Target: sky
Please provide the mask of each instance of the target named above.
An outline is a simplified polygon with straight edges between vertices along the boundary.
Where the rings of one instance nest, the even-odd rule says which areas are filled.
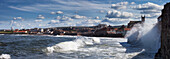
[[[0,29],[9,29],[12,27],[15,29],[20,29],[39,28],[57,27],[74,26],[94,26],[100,24],[105,24],[114,26],[121,25],[128,25],[126,24],[130,21],[140,21],[141,19],[140,20],[141,15],[145,15],[146,19],[146,21],[150,22],[154,22],[158,19],[156,18],[161,15],[161,11],[163,8],[164,4],[165,4],[170,1],[166,0],[0,0]]]

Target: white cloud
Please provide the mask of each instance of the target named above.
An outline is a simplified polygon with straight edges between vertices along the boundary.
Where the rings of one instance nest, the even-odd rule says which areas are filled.
[[[13,20],[22,20],[22,17],[14,17]]]
[[[13,6],[9,6],[9,8],[15,9],[23,11],[27,11],[31,12],[36,10],[40,10],[39,9],[34,7],[28,6],[19,7]]]
[[[60,19],[58,20],[63,21],[72,21],[74,20],[68,17],[64,16]]]
[[[59,16],[58,16],[54,19],[58,19],[58,20],[62,18]]]
[[[115,10],[111,11],[108,11],[108,12],[106,16],[106,17],[111,18],[128,18],[133,17],[133,13],[126,12],[122,12]]]
[[[57,14],[55,12],[51,12],[50,14]]]
[[[94,26],[100,23],[102,21],[100,20],[94,20],[88,19],[90,20],[83,20],[79,22],[76,23],[76,26]]]
[[[16,20],[18,18],[14,17],[13,20]]]
[[[152,15],[147,17],[149,18],[153,18],[157,16],[156,14],[155,16],[155,12],[157,14],[161,12],[161,10],[163,7],[163,6],[156,4],[150,2],[141,4],[136,4],[135,2],[127,3],[129,2],[124,3],[126,2],[119,2],[121,3],[113,4],[112,5],[113,9],[121,9],[121,13],[120,11],[115,11],[115,10],[111,12],[110,10],[107,15],[106,16],[106,17],[113,18],[132,18],[130,17],[134,18],[136,18],[132,16],[139,16],[139,18],[141,14],[144,14],[149,15],[147,14]],[[125,10],[122,10],[123,9]]]
[[[60,22],[73,21],[73,19],[69,17],[65,16],[59,17],[61,16],[58,16],[54,19],[58,19]]]
[[[48,11],[46,12],[53,10],[53,11],[58,10],[89,10],[96,9],[94,10],[101,9],[106,9],[103,7],[109,6],[109,4],[105,4],[95,3],[90,1],[82,0],[76,1],[78,0],[51,0],[53,1],[50,1],[54,3],[46,4],[39,4],[25,5],[26,6],[21,5],[13,6],[9,6],[9,8],[15,9],[23,11],[34,12],[41,12]]]
[[[160,14],[163,7],[163,6],[149,2],[147,2],[147,3],[135,5],[134,5],[130,7],[134,10],[136,10],[140,12],[140,14],[144,14],[146,17],[147,18],[157,18]],[[135,18],[140,18],[140,16],[139,16]],[[138,15],[139,15],[139,14],[138,13]]]
[[[50,20],[52,21],[48,22],[47,26],[52,27],[57,27],[70,26],[76,26],[75,23],[67,22],[61,22],[58,20]]]
[[[37,19],[44,19],[46,18],[42,15],[38,15]]]
[[[156,13],[160,13],[162,11],[154,10],[144,10],[139,13],[143,14],[147,14]]]
[[[99,19],[99,16],[96,16],[95,19]]]
[[[151,10],[156,9],[161,10],[162,9],[162,5],[161,7],[160,5],[149,2],[148,3],[142,4],[140,4],[136,6],[132,7],[133,9],[142,10]]]
[[[105,11],[103,10],[98,11],[101,13],[105,13]]]
[[[128,7],[125,5],[128,5],[128,2],[119,2],[121,3],[112,4],[111,8],[116,9],[126,9]]]
[[[57,11],[56,14],[63,14],[63,12],[61,11]]]
[[[22,19],[22,17],[17,17],[17,19]]]
[[[106,22],[114,24],[121,24],[129,22],[129,20],[128,19],[124,19],[114,18],[107,18],[103,20],[102,21],[102,22]]]
[[[152,14],[146,14],[144,15],[148,18],[156,18],[161,15],[159,14],[161,13],[156,13]]]
[[[74,15],[71,17],[75,19],[87,18],[86,16]]]
[[[61,23],[57,20],[52,20],[47,24],[56,24]]]
[[[57,27],[55,26],[69,26],[70,24],[70,26],[75,24],[72,24],[72,22],[70,22],[74,20],[69,17],[65,16],[57,16],[55,19],[57,20],[51,20],[49,23],[48,21],[48,25],[53,27],[53,26]]]
[[[131,4],[137,4],[135,2],[131,2]]]
[[[55,12],[51,12],[50,14],[63,14],[65,12],[59,11]]]
[[[35,22],[42,22],[44,20],[35,20]]]
[[[148,18],[156,17],[159,15],[151,14],[152,13],[161,13],[157,11],[159,10],[160,11],[159,5],[155,5],[154,3],[149,3],[139,4],[139,5],[134,2],[122,2],[114,4],[112,4],[112,8],[117,9],[121,9],[121,11],[111,9],[109,4],[96,3],[94,2],[83,0],[79,1],[75,0],[52,0],[56,2],[49,4],[33,4],[31,5],[9,6],[11,8],[24,11],[35,12],[42,12],[47,11],[45,12],[54,11],[50,13],[53,14],[61,14],[64,12],[61,12],[66,10],[73,11],[81,11],[79,12],[89,11],[89,13],[89,15],[91,11],[94,11],[98,13],[99,14],[96,14],[93,16],[87,16],[75,15],[73,16],[70,12],[70,14],[68,13],[70,17],[62,16],[61,15],[56,17],[55,20],[52,20],[48,23],[51,24],[55,24],[68,23],[72,24],[72,21],[74,24],[73,17],[78,23],[76,24],[81,25],[94,25],[100,23],[100,22],[96,22],[92,20],[76,20],[79,19],[83,19],[81,18],[90,19],[90,18],[88,17],[92,17],[91,19],[94,19],[94,17],[97,19],[99,18],[97,17],[94,16],[102,16],[99,13],[99,12],[104,13],[107,13],[107,14],[106,17],[108,17],[108,18],[101,21],[102,22],[113,23],[119,23],[117,24],[123,23],[126,19],[134,18],[138,16],[139,18],[141,15],[142,14],[147,14],[146,17],[148,16]],[[36,18],[39,19],[44,19],[47,17],[42,16],[44,15],[40,15]],[[130,8],[130,6],[133,6],[133,8]],[[60,11],[55,11],[57,10],[62,10]],[[107,10],[112,10],[114,11],[109,11]],[[88,14],[88,13],[85,13],[85,15]],[[109,13],[105,12],[108,11],[108,12]],[[79,13],[82,14],[84,13]],[[16,16],[15,19],[17,18]],[[102,19],[101,17],[100,19]],[[104,8],[105,7],[107,8]]]
[[[21,25],[17,22],[12,20],[11,19],[10,26],[19,26]]]
[[[162,14],[160,13],[153,13],[151,14],[144,14],[145,16],[145,18],[153,18],[153,19],[157,18]],[[141,19],[141,15],[139,15],[134,18],[136,19]]]

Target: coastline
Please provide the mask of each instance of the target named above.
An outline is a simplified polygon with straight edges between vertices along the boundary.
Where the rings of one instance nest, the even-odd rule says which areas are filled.
[[[0,35],[22,35],[26,36],[24,35],[33,36],[51,36],[64,37],[76,37],[81,35],[56,35],[44,34],[4,34],[0,33]],[[113,37],[101,36],[83,36],[86,37],[92,37],[105,38],[126,38],[124,37]]]

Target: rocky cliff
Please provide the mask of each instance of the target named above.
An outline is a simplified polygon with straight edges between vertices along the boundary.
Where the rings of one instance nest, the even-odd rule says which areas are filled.
[[[164,5],[164,9],[162,11],[162,15],[158,18],[160,22],[161,26],[161,47],[158,52],[155,56],[155,59],[170,59],[170,2]]]

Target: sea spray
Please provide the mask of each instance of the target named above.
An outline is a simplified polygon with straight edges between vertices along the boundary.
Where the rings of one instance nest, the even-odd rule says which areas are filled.
[[[10,55],[8,54],[2,54],[1,56],[0,54],[0,59],[11,59]]]
[[[157,51],[160,47],[160,35],[159,24],[157,23],[153,24],[149,23],[144,22],[146,23],[139,24],[133,25],[135,26],[131,29],[132,30],[128,32],[126,36],[128,39],[128,43],[129,43],[133,46],[135,46],[140,47],[145,49],[145,51],[147,51],[151,52],[156,53]]]
[[[47,53],[60,52],[65,52],[72,51],[76,51],[80,48],[85,46],[86,45],[90,45],[99,44],[100,43],[100,39],[96,38],[92,38],[82,37],[78,37],[73,41],[62,42],[50,47],[48,47],[45,49],[42,50]]]

